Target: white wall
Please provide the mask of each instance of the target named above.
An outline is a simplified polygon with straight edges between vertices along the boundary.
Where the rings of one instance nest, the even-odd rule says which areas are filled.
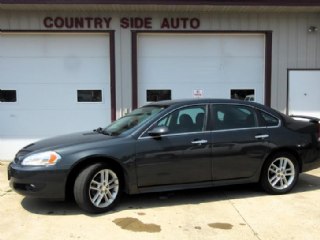
[[[308,32],[308,26],[315,26],[320,27],[320,15],[315,13],[256,13],[252,12],[248,13],[244,12],[234,13],[230,12],[226,13],[220,12],[192,12],[192,10],[185,12],[143,12],[139,11],[133,12],[125,12],[85,11],[77,11],[22,11],[0,10],[0,29],[5,30],[45,30],[43,23],[44,17],[49,16],[106,17],[112,17],[110,30],[115,30],[116,80],[116,103],[117,117],[122,116],[124,109],[131,109],[131,87],[132,83],[131,54],[131,29],[126,29],[120,28],[119,19],[124,16],[129,17],[153,17],[153,30],[160,30],[160,20],[164,17],[198,17],[201,21],[201,27],[196,30],[225,31],[272,31],[272,75],[271,98],[271,106],[283,112],[287,111],[287,69],[304,68],[302,69],[316,68],[320,68],[320,31],[312,33]]]
[[[81,16],[85,17],[90,16],[101,17],[105,16],[113,18],[111,24],[111,29],[115,30],[116,56],[117,112],[117,116],[120,116],[124,108],[131,108],[131,29],[126,29],[120,28],[119,19],[124,16],[128,17],[132,16],[153,17],[153,30],[160,30],[160,20],[164,17],[198,17],[201,21],[201,27],[197,30],[214,30],[212,31],[227,30],[246,31],[269,30],[273,32],[272,45],[272,73],[271,106],[285,113],[287,104],[286,100],[287,92],[287,68],[320,68],[320,31],[313,33],[308,32],[308,26],[320,26],[320,15],[313,13],[249,13],[193,12],[191,11],[187,13],[179,12],[125,12],[121,13],[84,11],[74,12],[32,12],[22,11],[18,12],[3,10],[0,13],[0,29],[17,30],[39,30],[44,29],[42,22],[43,18],[47,16]]]

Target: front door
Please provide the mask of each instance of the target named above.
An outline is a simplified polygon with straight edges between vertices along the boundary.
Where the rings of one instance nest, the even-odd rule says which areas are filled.
[[[151,137],[146,133],[138,139],[136,149],[137,153],[136,158],[136,165],[138,180],[138,186],[141,187],[188,183],[212,181],[211,164],[211,133],[206,131],[207,105],[194,105],[175,110],[155,123],[151,129],[158,126],[167,126],[169,130],[168,133],[158,138]]]

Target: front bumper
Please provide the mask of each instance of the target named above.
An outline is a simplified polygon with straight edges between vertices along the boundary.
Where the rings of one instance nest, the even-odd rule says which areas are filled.
[[[54,166],[45,167],[23,166],[18,164],[12,163],[8,167],[8,179],[10,182],[10,186],[13,190],[22,195],[48,199],[63,200],[65,197],[65,189],[67,174],[67,170],[62,169],[58,169]]]

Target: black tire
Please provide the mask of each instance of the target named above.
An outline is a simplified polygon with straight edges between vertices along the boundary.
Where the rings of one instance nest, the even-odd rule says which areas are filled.
[[[289,153],[283,152],[284,153],[279,152],[267,159],[262,170],[261,174],[260,183],[263,189],[267,192],[271,194],[284,194],[290,192],[296,184],[298,180],[299,174],[299,167],[298,162],[295,156]]]
[[[103,163],[96,163],[85,168],[77,177],[75,181],[74,188],[74,196],[76,201],[80,208],[90,213],[103,213],[108,211],[112,209],[118,202],[121,196],[123,186],[121,177],[118,171],[113,167],[107,164]]]

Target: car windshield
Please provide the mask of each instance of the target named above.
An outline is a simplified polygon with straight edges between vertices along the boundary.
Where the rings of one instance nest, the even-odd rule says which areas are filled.
[[[114,135],[119,135],[131,129],[140,125],[152,116],[158,113],[166,107],[164,106],[147,106],[136,109],[127,115],[113,122],[107,127],[103,130],[105,134],[116,136]]]

